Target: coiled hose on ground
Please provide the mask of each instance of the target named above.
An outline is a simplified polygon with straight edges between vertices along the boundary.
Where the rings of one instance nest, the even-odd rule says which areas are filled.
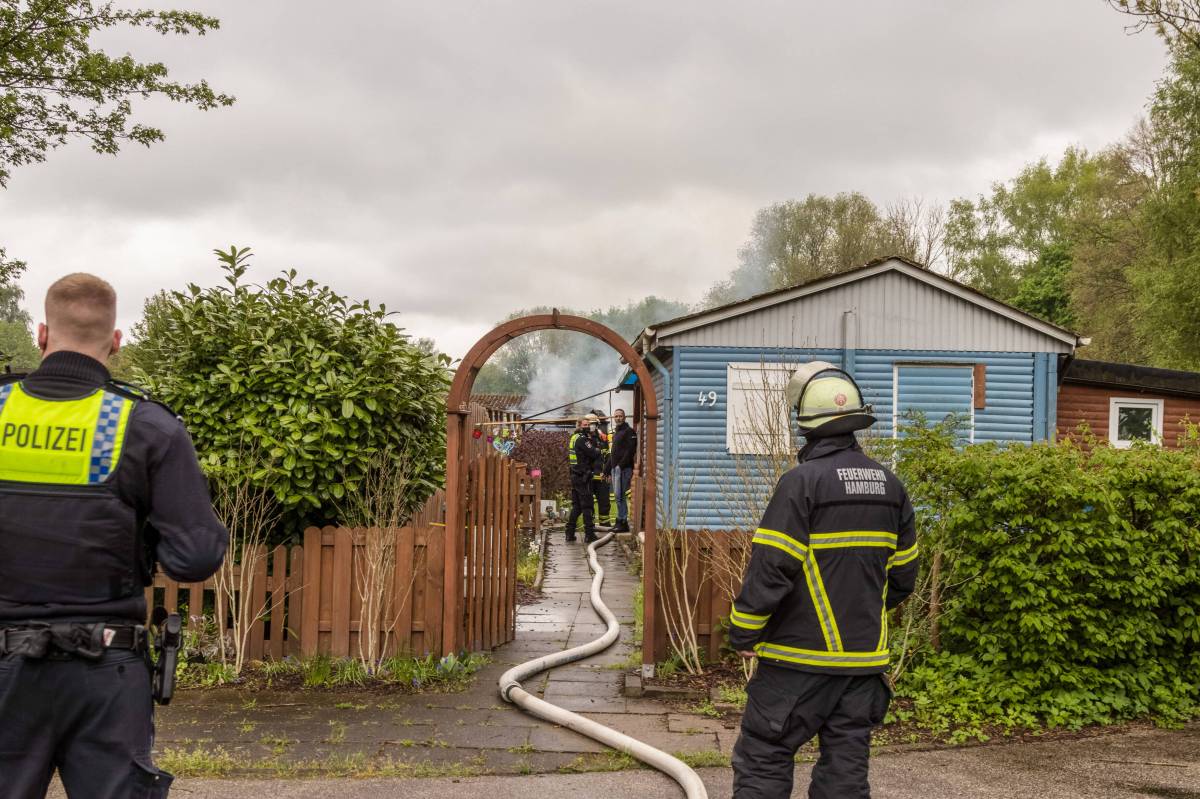
[[[631,756],[668,775],[681,786],[687,799],[707,799],[706,789],[698,774],[682,761],[643,742],[579,715],[551,704],[524,691],[520,683],[544,671],[589,657],[607,649],[619,638],[620,626],[615,616],[600,598],[604,572],[597,559],[596,550],[613,540],[615,534],[609,533],[587,547],[588,562],[593,575],[590,594],[591,606],[607,625],[607,631],[600,637],[588,643],[520,664],[505,672],[498,681],[501,698],[535,716],[573,730]]]

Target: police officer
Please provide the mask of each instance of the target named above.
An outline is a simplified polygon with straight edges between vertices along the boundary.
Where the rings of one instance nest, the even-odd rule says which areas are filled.
[[[0,794],[9,799],[44,797],[56,769],[70,798],[105,799],[166,796],[172,778],[150,760],[153,735],[151,683],[144,622],[148,613],[143,593],[155,559],[175,581],[203,581],[219,568],[229,536],[215,515],[190,438],[178,418],[139,390],[112,381],[104,364],[120,347],[115,292],[107,282],[88,274],[71,274],[51,285],[37,338],[43,357],[37,371],[0,382],[0,595]]]
[[[602,457],[598,439],[599,418],[593,414],[587,414],[569,440],[568,446],[572,494],[572,508],[566,526],[566,542],[571,543],[576,540],[575,532],[579,518],[582,514],[586,544],[596,540],[593,513],[593,493],[594,475],[602,466]]]
[[[809,799],[868,799],[868,749],[872,728],[882,722],[890,700],[887,612],[912,593],[918,568],[914,513],[903,485],[892,473],[863,454],[853,433],[876,422],[851,376],[826,362],[813,362],[795,372],[786,390],[807,442],[799,454],[800,464],[782,477],[754,536],[750,562],[731,612],[730,643],[744,657],[759,657],[758,668],[747,688],[748,700],[733,758],[736,799],[783,799],[792,795],[794,756],[799,747],[817,735],[821,754],[812,772]]]

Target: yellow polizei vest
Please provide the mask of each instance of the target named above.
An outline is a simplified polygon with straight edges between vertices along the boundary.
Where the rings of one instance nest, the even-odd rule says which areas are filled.
[[[0,386],[0,481],[57,486],[103,485],[116,469],[121,455],[133,401],[117,394],[100,389],[82,398],[63,400],[44,399],[26,393],[18,382]]]

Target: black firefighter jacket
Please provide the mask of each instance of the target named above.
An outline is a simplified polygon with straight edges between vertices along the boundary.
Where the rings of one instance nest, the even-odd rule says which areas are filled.
[[[782,477],[753,539],[751,559],[731,613],[729,643],[739,651],[752,650],[768,662],[804,671],[834,674],[881,673],[888,668],[887,613],[913,591],[918,566],[914,512],[899,478],[864,454],[851,434],[812,439],[800,454],[800,464]]]

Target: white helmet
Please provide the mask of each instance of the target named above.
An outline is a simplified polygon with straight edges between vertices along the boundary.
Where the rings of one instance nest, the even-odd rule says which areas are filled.
[[[860,389],[848,373],[828,362],[814,361],[803,366],[793,373],[786,390],[788,405],[797,410],[797,420],[801,432],[806,435],[818,431],[824,434],[844,433],[868,427],[876,421],[870,405],[864,403]]]

